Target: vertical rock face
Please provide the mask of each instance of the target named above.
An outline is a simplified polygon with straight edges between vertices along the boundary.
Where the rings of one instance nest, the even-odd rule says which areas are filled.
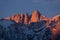
[[[25,14],[24,17],[24,24],[29,24],[29,18],[28,14]]]
[[[17,13],[15,16],[12,16],[12,20],[14,20],[18,23],[20,21],[20,17]]]
[[[38,11],[34,11],[32,14],[31,18],[31,22],[38,22],[39,19],[40,21],[40,15],[41,15]]]
[[[20,21],[18,22],[23,23],[24,23],[24,14],[20,14]]]

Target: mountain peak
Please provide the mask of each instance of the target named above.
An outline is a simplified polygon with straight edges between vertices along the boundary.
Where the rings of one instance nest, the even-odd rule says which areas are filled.
[[[40,15],[42,14],[38,13],[40,12],[36,10],[34,11],[33,12],[31,18],[31,22],[38,22],[36,21],[40,20]]]
[[[37,10],[35,10],[31,13],[34,14],[39,14],[41,13]]]

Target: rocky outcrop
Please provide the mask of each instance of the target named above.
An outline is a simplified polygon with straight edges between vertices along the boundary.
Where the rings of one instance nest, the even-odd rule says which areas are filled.
[[[32,14],[31,18],[31,22],[38,22],[40,19],[41,13],[40,15],[39,11],[34,11]]]
[[[29,17],[27,13],[24,15],[24,24],[29,24]]]

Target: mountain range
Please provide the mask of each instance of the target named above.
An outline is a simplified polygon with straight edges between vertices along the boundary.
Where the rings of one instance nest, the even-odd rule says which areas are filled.
[[[60,40],[60,15],[57,15],[51,18],[49,18],[43,15],[37,10],[36,10],[34,11],[33,11],[31,15],[28,15],[28,13],[24,14],[20,13],[21,14],[16,14],[12,16],[4,18],[1,18],[0,21],[0,31],[2,26],[4,28],[6,29],[7,33],[8,31],[7,30],[10,30],[7,28],[10,28],[15,31],[12,32],[16,31],[14,29],[13,27],[17,28],[17,26],[20,31],[21,30],[23,31],[21,32],[21,31],[18,32],[21,33],[23,32],[26,36],[27,35],[29,34],[29,36],[25,39],[23,39],[24,37],[24,36],[21,38],[19,40],[21,39],[22,40]],[[13,36],[12,39],[10,38],[9,40],[16,40],[18,39],[13,39]],[[34,36],[33,38],[33,35],[38,35],[36,37]],[[20,30],[19,28],[21,27],[21,28]],[[29,29],[26,28],[27,26],[28,28]],[[7,38],[5,39],[8,40]],[[41,32],[40,33],[40,31],[41,31]],[[51,31],[51,32],[50,33],[50,31]],[[35,32],[37,33],[34,33]],[[0,32],[0,34],[1,34],[1,33]],[[42,33],[42,34],[41,35],[41,33]],[[2,35],[3,35],[3,34],[2,33]],[[21,35],[20,34],[20,36],[21,36]],[[39,35],[41,36],[38,36]],[[47,35],[48,35],[48,36],[47,37]],[[18,37],[18,36],[17,35],[17,37]],[[1,40],[2,40],[2,39],[1,38]]]

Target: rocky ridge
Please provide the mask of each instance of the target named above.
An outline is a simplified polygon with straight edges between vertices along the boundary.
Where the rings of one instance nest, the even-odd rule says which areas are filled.
[[[14,22],[21,25],[22,23],[22,25],[25,24],[24,26],[28,25],[28,27],[31,27],[34,31],[35,29],[37,33],[38,31],[37,30],[43,29],[44,31],[45,27],[49,29],[50,29],[50,32],[51,30],[53,34],[51,39],[53,40],[57,37],[58,33],[60,36],[60,15],[57,15],[51,18],[49,18],[41,14],[40,13],[39,11],[35,10],[34,13],[33,11],[31,15],[28,15],[28,13],[24,14],[21,13],[19,14],[14,15],[10,17],[8,17],[2,20],[15,21]],[[3,19],[0,19],[1,23],[0,21],[0,25],[1,25],[3,21],[1,20]],[[11,24],[8,22],[7,22],[7,23]],[[42,27],[43,28],[38,28],[41,27]],[[41,21],[42,21],[42,22],[41,23]],[[13,26],[13,25],[12,24],[12,26]],[[41,26],[41,25],[42,25],[43,26]],[[36,29],[37,28],[39,29]],[[29,34],[30,34],[30,33],[29,32]]]

